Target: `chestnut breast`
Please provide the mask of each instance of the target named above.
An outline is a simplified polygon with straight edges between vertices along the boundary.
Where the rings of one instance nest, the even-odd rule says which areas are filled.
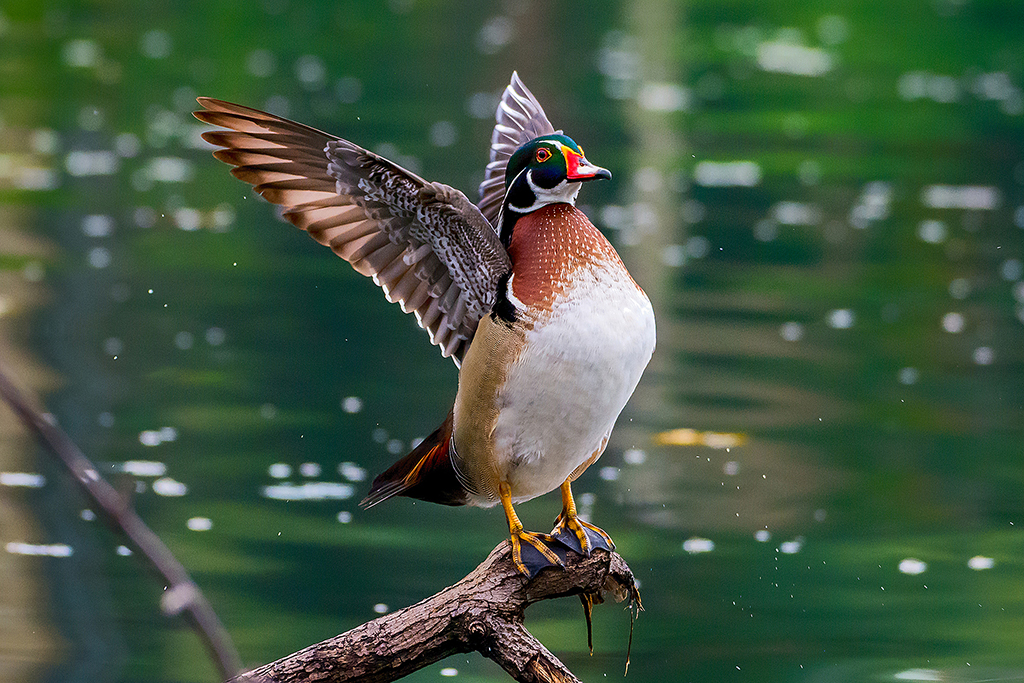
[[[582,212],[570,204],[560,203],[545,206],[520,218],[515,224],[508,252],[513,265],[509,295],[522,305],[535,311],[550,311],[556,299],[567,294],[583,269],[598,268],[621,271],[630,282],[639,289],[628,275],[620,258],[610,243]]]

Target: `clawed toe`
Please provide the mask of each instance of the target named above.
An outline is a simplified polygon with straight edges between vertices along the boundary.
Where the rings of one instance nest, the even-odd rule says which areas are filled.
[[[598,527],[582,520],[577,515],[568,516],[563,512],[556,521],[551,536],[578,553],[589,557],[593,549],[598,548],[610,551],[615,550],[615,544],[607,533]]]
[[[555,522],[552,536],[578,553],[588,557],[594,548],[602,548],[610,552],[614,550],[615,545],[609,535],[598,527],[579,518],[571,489],[571,482],[567,479],[561,486],[563,508]]]
[[[509,526],[513,565],[518,572],[532,579],[545,567],[564,567],[568,551],[589,557],[595,547],[613,552],[615,545],[608,534],[596,526],[579,519],[568,480],[562,484],[563,510],[556,520],[554,529],[550,535],[526,531],[512,507],[510,487],[505,483],[499,484],[499,497],[504,508]]]
[[[548,535],[522,530],[511,534],[512,552],[512,562],[518,572],[533,579],[542,569],[553,566],[558,567],[564,567],[566,554],[566,550],[558,540]]]

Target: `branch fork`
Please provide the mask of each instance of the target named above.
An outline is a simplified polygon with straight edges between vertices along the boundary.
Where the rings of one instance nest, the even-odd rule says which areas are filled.
[[[589,605],[602,602],[606,593],[618,603],[628,598],[639,609],[639,595],[632,572],[618,553],[596,549],[589,558],[570,553],[564,569],[547,568],[531,580],[514,571],[509,541],[502,541],[479,566],[459,582],[418,603],[379,618],[235,678],[236,683],[297,683],[301,681],[379,683],[396,680],[450,655],[476,651],[500,665],[514,680],[526,683],[575,683],[578,679],[524,627],[524,608],[539,600],[581,595],[589,628]]]

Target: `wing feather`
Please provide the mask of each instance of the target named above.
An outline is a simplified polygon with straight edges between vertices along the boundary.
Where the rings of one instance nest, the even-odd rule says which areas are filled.
[[[556,132],[538,101],[522,81],[517,73],[513,72],[510,83],[503,93],[495,114],[496,124],[492,133],[490,152],[490,161],[485,168],[485,178],[479,187],[479,209],[493,227],[497,225],[505,193],[505,171],[509,158],[519,147],[535,138]]]
[[[388,300],[399,303],[403,311],[413,313],[445,356],[460,362],[482,316],[490,310],[496,299],[498,281],[511,268],[508,256],[484,215],[459,190],[437,183],[431,183],[389,161],[354,144],[309,127],[258,110],[210,98],[198,98],[203,110],[195,112],[197,119],[221,128],[203,133],[203,138],[219,148],[213,156],[233,166],[232,174],[248,183],[268,201],[284,206],[283,216],[381,286]]]

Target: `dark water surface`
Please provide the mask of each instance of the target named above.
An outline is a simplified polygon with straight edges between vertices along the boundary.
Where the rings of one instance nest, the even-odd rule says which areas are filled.
[[[117,480],[138,480],[135,504],[206,591],[249,665],[268,661],[422,598],[464,576],[507,533],[501,512],[446,508],[401,499],[364,513],[356,507],[371,478],[442,421],[454,395],[457,371],[373,285],[285,222],[212,158],[190,113],[196,95],[209,95],[275,111],[345,137],[471,194],[482,176],[495,99],[516,68],[550,114],[615,180],[585,187],[579,202],[614,242],[659,314],[659,350],[602,459],[574,487],[589,518],[610,532],[642,583],[646,611],[636,625],[629,681],[981,681],[1024,680],[1024,6],[1013,0],[899,0],[887,3],[816,2],[452,3],[394,0],[385,3],[211,2],[178,4],[11,2],[0,8],[0,199],[57,248],[50,260],[0,260],[0,266],[46,282],[53,295],[32,328],[37,350],[66,379],[48,403],[79,444]],[[49,610],[67,642],[43,681],[205,681],[215,675],[193,633],[159,614],[160,587],[87,512],[72,486],[40,458],[47,484],[28,493],[52,544],[67,544],[72,555],[38,560],[52,590]],[[588,656],[583,618],[574,600],[531,607],[529,628],[584,681],[621,678],[629,620],[620,606],[595,610],[595,656]],[[474,653],[429,666],[408,680],[506,681],[498,668]],[[520,506],[527,527],[545,528],[558,510],[557,494]]]

